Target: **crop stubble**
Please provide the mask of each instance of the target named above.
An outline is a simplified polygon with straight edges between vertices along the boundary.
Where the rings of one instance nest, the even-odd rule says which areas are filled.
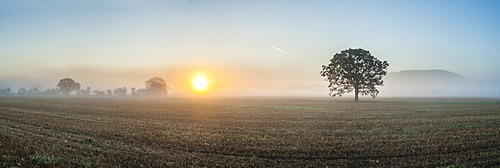
[[[284,167],[327,166],[418,166],[433,167],[454,165],[475,166],[482,167],[500,165],[500,104],[498,100],[480,99],[463,100],[459,99],[434,99],[430,101],[419,101],[410,99],[355,102],[316,98],[262,98],[240,97],[214,98],[186,98],[178,97],[156,98],[111,98],[89,97],[0,97],[0,166],[13,166],[30,167],[34,166],[113,167],[153,167],[206,166],[211,167],[236,166],[257,167],[272,166]],[[61,159],[46,164],[34,162],[36,155]]]

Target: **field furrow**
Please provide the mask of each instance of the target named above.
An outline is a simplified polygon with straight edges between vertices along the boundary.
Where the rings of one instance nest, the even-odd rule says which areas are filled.
[[[475,102],[467,101],[450,102],[406,101],[383,101],[363,102],[329,101],[322,99],[291,99],[225,98],[211,99],[167,98],[126,98],[120,99],[79,97],[0,97],[0,167],[18,166],[23,167],[142,167],[183,167],[187,166],[206,167],[265,167],[269,166],[288,167],[323,167],[328,166],[339,167],[388,167],[393,166],[416,167],[463,166],[487,167],[500,165],[500,104],[496,100]]]

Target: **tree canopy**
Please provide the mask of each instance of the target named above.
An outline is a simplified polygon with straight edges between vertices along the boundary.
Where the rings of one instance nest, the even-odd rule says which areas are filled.
[[[358,94],[365,95],[370,95],[375,99],[379,92],[375,86],[378,85],[383,85],[382,77],[387,74],[387,67],[390,65],[385,61],[381,61],[371,55],[369,51],[360,48],[358,49],[352,49],[350,48],[335,54],[328,65],[323,65],[320,73],[322,77],[325,77],[325,81],[329,81],[330,96],[334,97],[337,96],[341,96],[346,93],[355,92],[355,101],[358,101]]]
[[[145,88],[149,96],[150,95],[166,95],[168,92],[169,87],[165,81],[165,80],[159,77],[154,77],[146,81],[146,88]]]
[[[77,82],[70,78],[62,78],[57,85],[58,88],[59,86],[59,90],[62,94],[66,95],[70,95],[68,94],[74,91],[78,91],[80,89],[81,85]]]

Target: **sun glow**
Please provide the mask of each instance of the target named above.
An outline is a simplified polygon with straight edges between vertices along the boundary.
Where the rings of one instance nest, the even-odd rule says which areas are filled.
[[[210,84],[209,83],[204,77],[198,77],[192,82],[194,83],[192,83],[196,90],[202,91],[206,89],[208,88],[206,87]]]

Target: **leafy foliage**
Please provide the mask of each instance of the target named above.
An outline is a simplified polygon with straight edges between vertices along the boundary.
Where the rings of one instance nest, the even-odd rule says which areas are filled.
[[[59,86],[59,90],[62,94],[66,95],[70,95],[68,94],[74,91],[78,91],[80,89],[81,85],[77,82],[70,78],[63,78],[65,79],[61,79],[57,85],[58,88]]]
[[[322,66],[321,76],[326,77],[325,81],[329,81],[330,95],[333,97],[338,96],[355,91],[355,100],[358,101],[358,92],[362,95],[369,95],[375,98],[379,92],[375,87],[377,85],[383,85],[382,77],[387,74],[386,68],[390,65],[385,61],[381,61],[371,55],[369,51],[359,48],[361,49],[350,49],[344,50],[339,53],[336,53],[330,61],[330,64]]]
[[[8,87],[4,89],[0,89],[0,95],[8,95],[13,94],[12,89],[9,87]]]
[[[168,92],[169,87],[163,78],[158,77],[154,77],[146,81],[146,90],[149,95],[166,95]]]
[[[127,93],[128,92],[126,87],[120,87],[113,90],[114,95],[123,96],[125,96]]]

